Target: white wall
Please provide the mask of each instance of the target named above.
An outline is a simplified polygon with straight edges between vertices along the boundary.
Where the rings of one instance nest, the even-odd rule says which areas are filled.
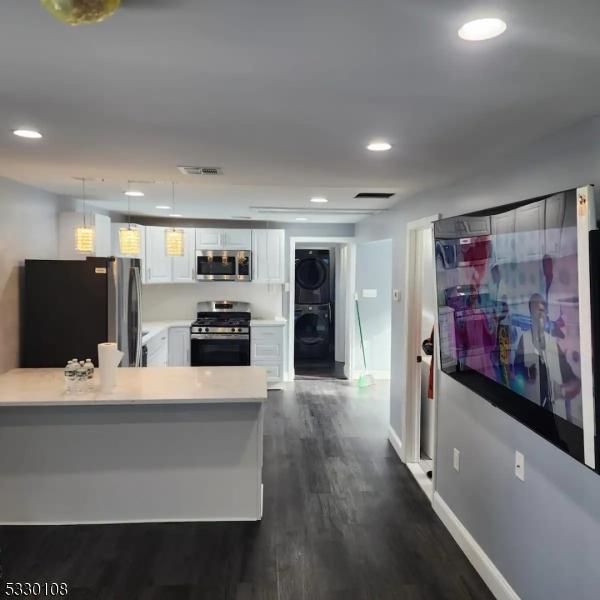
[[[273,318],[282,315],[282,285],[272,285],[247,282],[201,282],[190,284],[169,284],[147,285],[143,286],[142,299],[143,321],[190,319],[190,323],[196,316],[196,304],[201,301],[216,300],[237,300],[251,303],[252,316],[256,318]]]
[[[600,543],[600,477],[452,379],[441,375],[438,403],[438,441],[435,467],[438,492],[500,570],[519,595],[525,599],[563,600],[569,598],[597,600],[600,583],[597,554]],[[596,118],[561,131],[511,156],[498,158],[469,179],[401,201],[393,210],[360,223],[357,228],[357,239],[365,241],[392,237],[394,255],[393,286],[402,289],[404,278],[405,231],[407,222],[438,213],[445,217],[512,202],[600,181],[600,119]],[[403,408],[403,343],[405,327],[402,303],[393,303],[392,381],[391,386],[391,424],[398,435],[402,432]],[[526,482],[521,482],[514,477],[514,453],[517,448],[526,456]],[[461,473],[452,470],[452,450],[455,446],[461,450]]]
[[[390,275],[392,267],[392,240],[383,240],[375,242],[361,244],[357,246],[356,270],[356,288],[358,296],[367,365],[367,370],[382,378],[388,378],[390,373],[391,357],[391,328],[392,288]],[[360,347],[360,338],[357,331],[356,341],[357,347],[357,368],[362,371],[362,357]],[[376,298],[364,297],[363,290],[376,290]]]
[[[23,262],[25,258],[56,258],[58,246],[57,239],[57,217],[60,201],[57,197],[7,179],[0,178],[0,373],[19,366],[20,352],[20,290]]]

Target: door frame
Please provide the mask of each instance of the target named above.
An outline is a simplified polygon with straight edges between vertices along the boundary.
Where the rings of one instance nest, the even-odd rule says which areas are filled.
[[[336,269],[343,269],[346,275],[345,328],[345,354],[344,375],[350,379],[355,378],[355,368],[354,345],[355,335],[354,302],[356,278],[356,242],[354,238],[348,237],[298,236],[289,238],[289,261],[287,290],[288,294],[288,333],[287,356],[286,381],[293,381],[295,377],[294,357],[295,323],[294,319],[295,311],[295,259],[296,245],[310,243],[327,246],[341,246],[341,260],[336,265]],[[344,260],[344,249],[346,249],[346,256]]]
[[[421,343],[421,318],[417,308],[421,306],[422,266],[422,247],[419,243],[421,231],[433,228],[433,223],[441,218],[438,213],[424,218],[409,222],[406,227],[405,282],[404,287],[406,295],[404,306],[404,321],[405,326],[404,347],[404,410],[402,430],[402,458],[418,481],[431,499],[435,488],[437,432],[437,420],[439,369],[439,361],[435,360],[434,385],[434,398],[435,404],[433,412],[434,424],[434,456],[431,457],[434,465],[433,478],[430,485],[428,479],[422,480],[420,463],[421,391],[421,365],[417,361],[415,354]],[[438,349],[438,318],[436,310],[434,316],[434,347]],[[435,241],[431,247],[432,261],[435,269]],[[435,277],[432,282],[432,292],[437,296]]]

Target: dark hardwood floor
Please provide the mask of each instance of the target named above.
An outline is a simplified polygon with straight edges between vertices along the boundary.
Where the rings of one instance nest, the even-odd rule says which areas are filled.
[[[264,469],[264,517],[262,523],[220,523],[0,528],[1,560],[5,581],[67,581],[70,599],[135,600],[256,599],[355,600],[488,599],[492,596],[433,512],[420,489],[387,442],[386,390],[382,386],[358,390],[353,382],[313,380],[296,382],[288,391],[271,393],[266,415]]]

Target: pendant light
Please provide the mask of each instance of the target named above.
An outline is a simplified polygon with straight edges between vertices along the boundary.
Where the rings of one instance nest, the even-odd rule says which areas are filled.
[[[86,186],[85,188],[86,179],[81,177],[82,189],[83,217],[83,224],[75,228],[75,248],[78,252],[89,255],[94,253],[95,233],[94,227],[86,224]]]
[[[59,20],[70,25],[75,25],[97,23],[112,15],[120,6],[122,0],[41,0],[42,6],[51,14]]]
[[[184,233],[183,229],[177,228],[167,228],[165,231],[165,247],[166,255],[170,257],[180,257],[184,255]],[[175,213],[175,183],[172,181],[172,208]]]
[[[141,232],[137,226],[132,229],[131,222],[131,211],[130,202],[131,194],[126,193],[128,201],[128,225],[119,229],[119,247],[121,255],[128,256],[139,256],[141,253]],[[130,185],[131,182],[128,182],[128,192]]]

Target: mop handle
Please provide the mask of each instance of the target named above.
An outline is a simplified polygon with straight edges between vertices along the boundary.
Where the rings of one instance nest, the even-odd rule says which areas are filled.
[[[360,315],[359,308],[358,298],[355,298],[356,311],[357,315],[361,347],[363,359],[364,370],[366,371],[366,359],[364,345],[363,334]]]

